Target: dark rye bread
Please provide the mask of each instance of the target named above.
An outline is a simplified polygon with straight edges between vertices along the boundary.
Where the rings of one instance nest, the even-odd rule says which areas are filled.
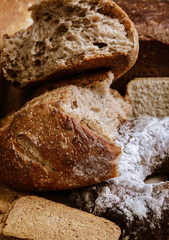
[[[78,73],[93,69],[104,68],[108,68],[112,70],[115,76],[115,79],[119,77],[131,67],[136,61],[138,50],[138,36],[132,22],[123,10],[111,0],[71,0],[67,1],[63,0],[48,0],[32,7],[32,17],[34,22],[32,26],[25,30],[20,31],[11,36],[5,35],[1,57],[2,66],[5,78],[22,86],[30,84],[59,78],[65,76],[74,75]]]
[[[169,69],[168,65],[169,61],[169,16],[169,0],[142,0],[138,1],[132,0],[115,0],[129,16],[134,23],[139,35],[139,53],[138,58],[135,65],[125,74],[117,81],[112,86],[119,90],[124,94],[126,86],[129,81],[135,77],[169,77]]]
[[[15,202],[13,206],[4,220],[3,235],[9,237],[15,237],[19,239],[36,240],[91,240],[118,240],[121,232],[119,227],[110,221],[76,209],[68,207],[62,204],[57,203],[41,198],[33,196],[27,196],[21,198]]]
[[[109,88],[114,76],[111,72],[108,72],[98,76],[95,74],[91,77],[80,79],[81,86],[75,85],[68,85],[46,92],[30,101],[21,109],[0,122],[0,181],[19,189],[28,190],[54,190],[75,188],[96,183],[118,175],[117,167],[118,163],[117,161],[121,150],[114,142],[119,124],[127,119],[130,112],[130,105],[115,91]]]

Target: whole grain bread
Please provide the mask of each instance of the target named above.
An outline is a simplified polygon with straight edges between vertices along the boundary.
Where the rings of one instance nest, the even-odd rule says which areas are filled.
[[[79,80],[82,85],[68,85],[46,92],[30,101],[21,109],[0,122],[0,181],[19,189],[28,190],[51,190],[75,188],[96,183],[118,175],[117,162],[121,150],[114,142],[119,124],[128,119],[130,112],[130,105],[115,91],[109,88],[113,78],[112,72],[107,72],[102,75],[96,76],[96,74],[90,77]]]
[[[32,24],[31,14],[28,10],[29,7],[34,3],[38,2],[38,0],[2,0],[4,1],[0,1],[0,49],[2,46],[2,41],[3,35],[8,34],[10,35],[15,33],[17,31],[26,28]]]
[[[71,0],[67,1],[63,0],[51,0],[45,1],[32,7],[32,17],[34,22],[31,27],[20,31],[11,36],[5,35],[3,43],[3,50],[1,56],[2,66],[5,78],[22,86],[37,82],[45,81],[51,79],[55,80],[64,76],[74,75],[77,73],[100,68],[111,68],[116,78],[120,76],[130,68],[136,61],[138,50],[138,36],[132,22],[123,10],[111,0]]]
[[[38,0],[2,0],[4,1],[0,1],[0,51],[2,47],[3,37],[6,33],[10,35],[15,33],[15,32],[26,28],[32,24],[31,12],[27,10],[32,4],[38,2]],[[29,91],[27,90],[22,90],[15,87],[14,87],[12,83],[5,81],[1,73],[1,65],[0,68],[0,118],[4,117],[8,114],[12,112],[17,110],[18,108],[22,106],[26,99],[29,95]]]
[[[120,235],[120,230],[118,226],[111,222],[103,218],[97,217],[89,213],[84,212],[76,209],[71,208],[61,204],[57,203],[41,198],[33,196],[22,197],[15,202],[9,213],[4,221],[3,235],[10,237],[17,237],[18,239],[37,240],[71,240],[90,240],[118,240]]]
[[[169,116],[169,77],[163,78],[165,77],[161,78],[136,78],[130,81],[127,86],[127,95],[131,102],[133,114],[134,117],[137,117],[141,115],[148,115],[156,117],[160,117]]]
[[[120,5],[134,23],[138,32],[139,36],[139,51],[138,58],[135,65],[125,74],[121,77],[118,81],[114,82],[113,87],[119,90],[123,95],[125,92],[127,83],[132,79],[136,77],[169,77],[169,69],[168,65],[169,61],[169,13],[169,1],[165,0],[141,0],[137,1],[133,0],[115,0],[116,3]]]

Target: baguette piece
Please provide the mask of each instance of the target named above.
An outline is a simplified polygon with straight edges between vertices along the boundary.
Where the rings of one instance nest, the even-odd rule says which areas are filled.
[[[119,227],[112,222],[107,220],[79,210],[68,207],[62,204],[57,203],[41,198],[33,196],[20,197],[21,198],[15,202],[4,222],[3,235],[10,237],[15,237],[19,239],[36,240],[71,240],[90,240],[111,240],[118,240],[120,235],[120,231]]]
[[[46,92],[30,101],[20,110],[0,122],[0,181],[18,189],[29,190],[54,190],[76,188],[100,182],[107,179],[118,175],[118,157],[122,150],[114,142],[119,124],[127,119],[130,113],[130,104],[126,101],[115,91],[109,88],[113,78],[112,72],[107,72],[102,75],[87,77],[88,81],[82,77],[79,81],[82,85],[68,85]]]
[[[29,84],[50,80],[55,80],[61,77],[71,75],[93,69],[104,68],[111,68],[116,78],[120,76],[130,68],[136,61],[138,50],[138,35],[132,23],[126,13],[111,0],[50,0],[41,2],[39,5],[34,5],[31,9],[34,23],[28,29],[19,31],[12,36],[4,36],[3,49],[1,56],[2,68],[6,79],[17,83],[21,86],[25,86]]]
[[[137,117],[141,115],[148,115],[156,117],[160,117],[169,116],[169,77],[165,77],[167,78],[136,78],[129,82],[129,83],[127,87],[127,95],[129,98],[131,102],[133,114],[134,117]]]

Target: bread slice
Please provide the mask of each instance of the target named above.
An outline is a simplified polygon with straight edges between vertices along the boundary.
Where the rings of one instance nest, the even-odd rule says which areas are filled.
[[[110,0],[50,0],[46,1],[42,1],[39,5],[35,5],[31,8],[32,12],[32,16],[34,23],[28,29],[19,31],[11,36],[6,35],[4,38],[2,55],[1,56],[2,67],[6,79],[24,86],[31,83],[44,81],[53,79],[55,80],[60,77],[67,76],[93,69],[104,68],[111,68],[116,78],[120,76],[130,68],[136,60],[138,51],[138,38],[137,33],[132,23],[126,14],[120,7]]]
[[[4,221],[3,235],[10,237],[15,237],[19,239],[36,240],[71,240],[89,240],[87,239],[94,240],[118,240],[120,235],[120,231],[119,227],[112,222],[107,220],[79,210],[68,207],[62,204],[57,203],[41,198],[33,196],[27,196],[21,198],[15,202],[14,206],[11,209],[7,217]]]
[[[130,105],[115,91],[109,88],[113,78],[113,74],[110,71],[102,75],[96,76],[96,74],[88,78],[87,85],[85,77],[80,79],[81,85],[68,85],[46,92],[30,101],[25,106],[15,113],[0,122],[0,181],[19,189],[28,190],[49,190],[68,189],[97,183],[107,179],[118,175],[117,162],[121,150],[114,142],[119,124],[127,119],[130,112]]]
[[[131,102],[134,117],[137,117],[141,115],[149,115],[157,117],[160,117],[169,116],[169,77],[165,77],[163,78],[136,78],[129,82],[129,83],[127,87],[127,94]]]

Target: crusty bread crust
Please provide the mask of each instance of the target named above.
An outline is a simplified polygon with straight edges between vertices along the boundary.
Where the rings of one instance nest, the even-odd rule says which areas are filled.
[[[10,124],[1,128],[0,140],[1,144],[0,149],[0,156],[1,160],[0,171],[0,181],[19,189],[28,190],[53,190],[74,188],[97,183],[109,178],[117,176],[117,168],[114,160],[117,158],[121,151],[116,145],[109,142],[102,138],[86,127],[81,125],[80,123],[63,112],[55,108],[55,106],[45,104],[40,104],[32,108],[22,109],[19,113],[14,115]],[[36,142],[37,135],[40,141],[41,142]]]
[[[119,51],[109,52],[111,53],[107,55],[101,54],[90,56],[85,56],[77,61],[71,62],[69,64],[57,66],[57,64],[47,71],[49,73],[42,74],[38,77],[31,76],[31,79],[23,79],[21,76],[17,78],[17,70],[16,73],[13,67],[11,71],[5,66],[8,60],[9,63],[7,49],[3,47],[2,59],[2,63],[4,74],[7,79],[12,81],[16,81],[20,86],[24,86],[40,82],[45,81],[55,80],[65,76],[74,75],[78,73],[94,69],[104,68],[111,69],[115,75],[115,79],[118,78],[128,70],[135,62],[137,58],[138,50],[138,37],[137,32],[133,24],[130,20],[126,13],[117,5],[113,1],[109,0],[96,0],[91,4],[99,4],[100,8],[99,10],[102,15],[108,16],[112,18],[117,18],[122,25],[123,25],[126,32],[126,37],[131,41],[132,45],[131,49],[127,52]],[[39,13],[43,11],[44,5],[47,9],[47,3],[46,1],[39,5],[34,5],[32,8],[33,12],[32,15],[35,21]],[[31,25],[27,31],[31,31],[32,27]],[[33,23],[38,25],[38,22]],[[6,38],[10,38],[8,35]],[[75,57],[78,59],[78,56]],[[17,62],[17,59],[14,60]],[[18,71],[22,71],[21,69]],[[11,72],[11,76],[9,72]]]
[[[63,83],[55,89],[51,89],[28,102],[24,107],[0,121],[0,181],[18,189],[25,190],[54,190],[75,188],[93,184],[114,177],[118,175],[118,158],[121,153],[121,148],[113,142],[116,138],[118,126],[130,116],[130,104],[115,91],[109,88],[114,74],[110,72],[100,73],[96,78],[96,74],[91,75],[83,75],[77,79],[71,79],[72,85]]]

